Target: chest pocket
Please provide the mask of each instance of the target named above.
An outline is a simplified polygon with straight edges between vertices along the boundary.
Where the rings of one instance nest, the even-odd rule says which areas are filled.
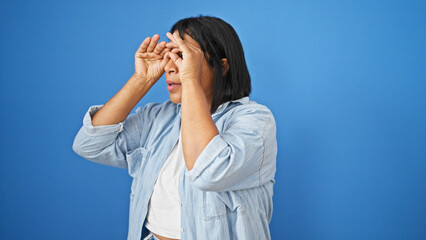
[[[203,217],[205,221],[212,221],[222,217],[226,216],[226,206],[224,202],[218,197],[217,192],[204,192],[203,190],[202,195],[203,193],[203,199],[202,197],[203,203]]]
[[[136,178],[140,174],[141,170],[145,165],[146,164],[149,153],[148,149],[141,147],[139,147],[128,153],[126,153],[126,159],[128,166],[128,172],[131,177]]]

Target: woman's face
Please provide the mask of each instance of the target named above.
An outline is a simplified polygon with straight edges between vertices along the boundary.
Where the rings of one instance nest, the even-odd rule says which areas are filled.
[[[169,60],[164,69],[165,71],[167,86],[169,92],[170,100],[174,103],[181,103],[182,93],[182,87],[179,74],[179,70],[172,60]],[[203,58],[201,78],[200,84],[206,96],[209,106],[211,106],[212,97],[214,81],[214,68],[210,66],[204,56]],[[201,50],[201,48],[197,42],[187,34],[183,34],[183,38],[187,45],[192,45]],[[177,85],[169,86],[170,81],[178,84]]]

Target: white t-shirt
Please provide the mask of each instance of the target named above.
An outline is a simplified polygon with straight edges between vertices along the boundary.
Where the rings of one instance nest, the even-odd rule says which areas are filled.
[[[160,172],[154,187],[152,195],[148,205],[148,209],[145,227],[152,232],[168,238],[174,238],[181,239],[181,204],[178,190],[179,176],[181,171],[185,165],[181,140],[181,134],[180,137],[166,161]]]

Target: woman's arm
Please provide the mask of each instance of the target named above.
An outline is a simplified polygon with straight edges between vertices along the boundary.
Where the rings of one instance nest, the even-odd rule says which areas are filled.
[[[215,136],[219,133],[210,113],[210,108],[205,95],[198,81],[185,81],[182,85],[182,96],[181,119],[182,143],[185,161],[188,170],[192,169],[196,160],[203,150],[211,140]]]
[[[128,163],[127,155],[140,146],[140,141],[142,133],[142,129],[150,128],[153,120],[152,118],[159,109],[159,104],[154,104],[148,103],[142,108],[138,108],[134,114],[129,114],[136,104],[141,100],[156,81],[160,78],[164,71],[164,67],[167,62],[162,56],[171,49],[165,48],[166,42],[157,44],[160,35],[156,34],[153,38],[147,37],[140,46],[135,55],[135,72],[119,92],[104,105],[94,105],[89,108],[84,117],[82,126],[74,139],[73,146],[73,150],[79,155],[91,161],[122,168],[129,168],[129,173],[132,172]],[[143,152],[140,148],[138,152]]]
[[[179,34],[176,31],[174,34],[166,33],[167,37],[173,42],[168,46],[177,46],[182,52],[182,58],[179,57],[173,50],[165,54],[165,58],[173,60],[179,70],[180,81],[182,86],[181,107],[181,121],[182,143],[185,162],[188,170],[192,169],[197,158],[213,137],[219,133],[217,128],[211,116],[210,111],[211,99],[208,100],[201,85],[203,62],[205,61],[203,52],[200,48],[189,43],[180,38]]]
[[[110,125],[118,123],[124,121],[132,110],[141,99],[145,96],[148,91],[153,85],[152,83],[141,79],[137,76],[134,73],[124,86],[108,101],[96,112],[92,118],[92,122],[93,126]]]
[[[92,118],[92,122],[94,126],[115,124],[123,121],[135,106],[145,95],[149,90],[159,79],[164,72],[164,67],[167,62],[163,55],[171,49],[166,48],[166,42],[164,41],[158,44],[157,43],[160,37],[157,33],[151,38],[147,37],[142,43],[135,54],[135,72],[132,76],[119,92],[117,93],[107,102],[103,106]]]
[[[272,114],[269,109],[262,105],[248,102],[248,101],[242,101],[232,109],[230,114],[227,114],[226,124],[220,133],[211,140],[198,157],[192,169],[187,172],[187,176],[190,181],[202,191],[231,191],[257,187],[273,180],[276,168],[277,145],[276,140],[276,125]]]
[[[272,113],[263,105],[246,102],[232,113],[227,120],[227,125],[220,134],[211,116],[209,99],[204,92],[200,82],[202,69],[203,55],[200,49],[181,39],[177,33],[173,34],[167,33],[167,36],[182,50],[182,59],[173,50],[164,57],[171,58],[179,70],[182,87],[182,96],[181,117],[183,150],[186,164],[188,171],[187,175],[190,181],[202,191],[228,191],[252,188],[274,180],[277,147],[276,146],[276,126]]]

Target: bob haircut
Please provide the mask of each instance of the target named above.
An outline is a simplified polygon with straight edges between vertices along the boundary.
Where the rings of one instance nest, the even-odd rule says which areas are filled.
[[[214,113],[221,104],[226,102],[248,96],[251,91],[251,81],[244,55],[242,45],[237,34],[232,26],[221,19],[216,17],[198,15],[200,16],[185,18],[180,20],[173,25],[170,31],[172,33],[177,30],[183,40],[183,33],[192,37],[200,46],[209,65],[214,68],[214,84],[211,108],[209,112]],[[223,76],[223,71],[222,58],[226,58],[229,66],[227,73]]]

